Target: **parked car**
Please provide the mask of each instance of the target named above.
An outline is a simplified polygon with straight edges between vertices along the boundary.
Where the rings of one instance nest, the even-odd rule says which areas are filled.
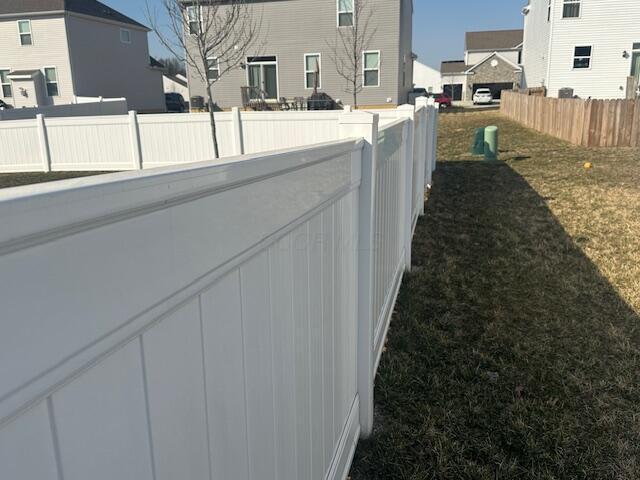
[[[444,93],[439,93],[435,94],[430,94],[434,99],[436,103],[438,103],[440,109],[444,109],[451,108],[452,106],[452,98],[446,94]]]
[[[13,107],[12,105],[8,104],[2,100],[0,98],[0,108],[1,110],[8,109],[12,109]]]
[[[486,88],[480,88],[474,93],[473,100],[473,105],[484,104],[493,104],[493,96],[490,89]]]
[[[184,99],[182,95],[178,93],[165,93],[165,99],[167,111],[171,113],[184,113],[186,109]]]
[[[413,90],[409,92],[408,97],[408,103],[414,105],[415,105],[415,100],[420,97],[426,97],[430,96],[426,89],[422,88],[414,88]]]

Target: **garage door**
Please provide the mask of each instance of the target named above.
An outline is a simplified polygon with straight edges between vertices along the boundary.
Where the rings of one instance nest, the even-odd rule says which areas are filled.
[[[494,99],[500,99],[502,90],[513,90],[513,83],[485,83],[483,84],[473,84],[473,90],[474,94],[478,89],[483,88],[487,88],[491,90]]]
[[[452,84],[454,85],[448,84],[450,85],[444,85],[443,89],[443,93],[444,93],[455,101],[461,101],[462,97],[463,85],[461,84]]]

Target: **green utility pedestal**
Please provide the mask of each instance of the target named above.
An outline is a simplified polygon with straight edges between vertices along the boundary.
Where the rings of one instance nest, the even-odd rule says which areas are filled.
[[[471,151],[472,155],[484,155],[485,129],[483,128],[477,128],[475,131],[475,135],[474,140]]]
[[[484,129],[484,152],[485,160],[489,161],[493,161],[498,159],[498,127],[494,126],[489,126]]]

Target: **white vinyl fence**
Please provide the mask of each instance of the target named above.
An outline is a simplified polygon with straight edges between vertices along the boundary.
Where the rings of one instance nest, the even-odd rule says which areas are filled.
[[[76,103],[60,105],[28,108],[20,108],[0,110],[0,121],[31,119],[35,119],[39,113],[47,117],[64,117],[87,116],[120,115],[126,115],[128,108],[127,100],[124,98],[113,98],[105,99],[99,98],[91,99],[87,98],[82,100],[76,97]]]
[[[0,173],[21,172],[134,170],[209,160],[214,158],[208,113],[137,115],[135,111],[128,114],[91,117],[48,118],[40,114],[33,120],[0,121]],[[220,157],[263,152],[335,140],[338,136],[338,125],[342,111],[280,112],[244,112],[234,111],[216,113]],[[398,118],[399,110],[383,111],[385,120],[380,125]]]
[[[432,168],[433,159],[416,160],[415,151],[427,150],[428,126],[415,121],[414,110],[400,109],[397,120],[380,129],[378,115],[362,112],[341,114],[335,131],[338,139],[322,144],[193,164],[85,178],[0,191],[0,398],[0,477],[15,480],[115,480],[170,480],[181,478],[292,480],[345,479],[358,438],[372,433],[374,376],[403,272],[410,267],[412,228],[416,211],[414,185],[425,186],[423,172]],[[434,107],[418,107],[422,119]]]

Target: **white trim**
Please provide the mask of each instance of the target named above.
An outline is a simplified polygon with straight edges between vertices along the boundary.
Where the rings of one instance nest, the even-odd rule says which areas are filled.
[[[0,97],[4,98],[5,99],[10,98],[14,98],[14,90],[13,85],[11,79],[10,80],[7,76],[7,79],[9,83],[2,83],[1,78],[0,81]],[[4,96],[3,88],[1,88],[5,85],[9,85],[10,86],[12,95],[9,97]],[[7,75],[11,72],[11,68],[5,67],[0,67],[0,71],[6,71]]]
[[[571,67],[572,65],[572,71],[576,71],[591,70],[592,68],[594,52],[593,53],[594,48],[593,45],[587,44],[580,44],[572,46],[572,62]],[[589,67],[575,67],[575,59],[584,59],[589,58]],[[576,48],[590,48],[590,56],[576,56]]]
[[[351,0],[352,4],[351,10],[347,10],[341,11],[340,8],[340,0],[336,0],[336,24],[338,28],[350,28],[354,26],[356,22],[355,5],[355,0]],[[340,14],[346,14],[349,13],[352,15],[352,25],[346,25],[340,26]]]
[[[312,86],[307,86],[307,76],[309,73],[313,73],[316,71],[307,71],[307,57],[317,57],[318,59],[319,74],[318,81],[318,88],[321,89],[322,87],[322,57],[321,53],[308,53],[304,55],[304,85],[306,90],[311,90],[315,87]]]
[[[186,28],[188,36],[194,36],[198,33],[191,33],[191,23],[198,23],[201,28],[202,16],[202,7],[200,7],[198,12],[198,6],[191,5],[186,7],[185,11],[186,17]],[[190,18],[190,11],[195,11],[197,12],[195,21]]]
[[[562,0],[562,7],[561,18],[564,20],[574,20],[581,19],[582,15],[583,8],[583,4],[582,0]],[[574,17],[565,17],[564,12],[564,7],[567,5],[576,5],[576,3],[579,7],[579,12],[578,16]]]
[[[246,61],[246,73],[247,85],[250,85],[249,78],[249,65],[259,65],[262,67],[265,65],[276,65],[276,71],[277,93],[276,98],[263,99],[267,102],[278,102],[280,98],[280,83],[279,74],[278,55],[259,55],[265,57],[272,56],[270,57],[275,57],[275,61],[253,62]],[[261,68],[261,83],[264,83],[263,73],[265,68]],[[251,56],[247,56],[247,60],[253,57]],[[253,56],[254,59],[257,56]],[[262,86],[260,88],[262,91]]]
[[[207,71],[205,72],[207,77],[207,81],[212,80],[215,82],[219,80],[220,76],[220,65],[219,58],[214,56],[210,56],[212,57],[207,57]],[[218,74],[217,78],[215,79],[209,79],[208,74],[209,71],[214,71],[217,70]],[[216,68],[210,68],[209,63],[210,59],[211,60],[215,61],[215,64]]]
[[[19,19],[16,21],[16,25],[18,32],[18,45],[21,47],[29,47],[34,45],[34,38],[32,26],[32,23],[30,19]],[[29,33],[20,32],[20,22],[28,22],[29,26]],[[31,42],[30,44],[22,44],[22,35],[29,35]]]
[[[48,66],[43,66],[41,70],[44,77],[45,91],[47,98],[56,98],[61,96],[60,82],[58,73],[57,66],[50,65]],[[46,69],[55,69],[56,81],[54,82],[48,82],[46,75]],[[48,88],[48,83],[55,83],[57,87],[57,95],[49,95]]]
[[[120,28],[120,42],[123,44],[131,44],[132,42],[132,31],[128,29],[124,28]],[[123,38],[123,34],[125,31],[128,35],[128,41],[125,41]]]
[[[369,50],[363,51],[362,62],[362,84],[363,88],[376,88],[380,87],[381,83],[381,50]],[[365,65],[366,65],[366,54],[370,54],[375,52],[378,56],[378,69],[367,69]],[[373,71],[378,70],[378,81],[377,85],[366,85],[365,78],[365,71]]]
[[[517,72],[522,72],[522,67],[514,63],[499,53],[499,52],[495,51],[481,60],[481,61],[477,63],[463,73],[468,75],[472,73],[475,68],[483,64],[490,59],[495,56],[499,58],[509,65],[516,69]]]

